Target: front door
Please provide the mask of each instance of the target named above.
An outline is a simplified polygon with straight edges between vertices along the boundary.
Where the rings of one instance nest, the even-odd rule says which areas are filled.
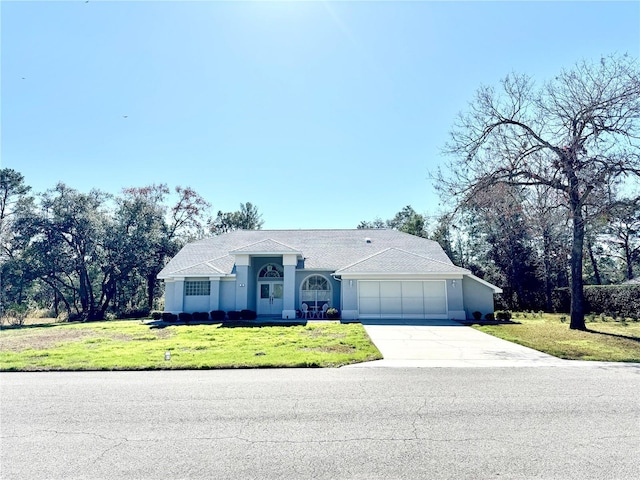
[[[283,308],[283,282],[258,282],[258,300],[257,311],[258,315],[281,315]]]

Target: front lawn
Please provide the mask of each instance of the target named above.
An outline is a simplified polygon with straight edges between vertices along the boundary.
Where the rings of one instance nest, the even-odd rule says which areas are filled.
[[[634,322],[629,319],[615,321],[610,317],[592,316],[587,318],[587,332],[570,330],[568,315],[550,314],[528,314],[521,313],[513,315],[512,323],[496,325],[473,325],[476,329],[503,339],[529,347],[564,359],[627,362],[640,362],[640,322]]]
[[[102,322],[80,323],[58,323],[5,328],[0,331],[0,370],[7,371],[190,369],[278,367],[333,367],[383,358],[360,324],[318,323],[290,326],[226,326],[222,324],[157,326],[145,324],[138,320],[114,320]],[[164,360],[167,351],[171,359]]]

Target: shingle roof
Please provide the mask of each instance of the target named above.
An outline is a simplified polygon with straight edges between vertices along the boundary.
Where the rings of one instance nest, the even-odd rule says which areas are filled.
[[[268,237],[268,239],[257,242],[237,248],[231,251],[232,254],[239,253],[289,253],[300,253],[300,250],[294,248],[272,239]]]
[[[367,258],[345,267],[339,269],[335,272],[339,274],[348,273],[429,273],[453,273],[468,274],[470,271],[451,264],[435,260],[415,253],[409,252],[395,248],[388,248]]]
[[[464,269],[454,266],[443,250],[437,242],[393,230],[361,229],[353,230],[255,230],[230,232],[219,236],[204,239],[188,244],[171,260],[159,274],[160,278],[175,276],[202,275],[213,274],[211,268],[227,274],[232,272],[234,261],[234,253],[300,253],[304,260],[304,269],[319,269],[333,271],[349,268],[352,273],[359,262],[370,271],[380,267],[380,273],[400,272],[433,272],[438,271],[457,272]]]

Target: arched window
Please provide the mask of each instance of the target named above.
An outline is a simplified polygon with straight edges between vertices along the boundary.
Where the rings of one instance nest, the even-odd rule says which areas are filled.
[[[258,275],[259,278],[283,278],[283,270],[281,266],[274,264],[266,264],[260,271]]]
[[[301,291],[301,303],[305,303],[313,309],[320,310],[325,303],[330,305],[331,299],[331,284],[328,279],[320,275],[313,275],[306,278],[302,284]]]

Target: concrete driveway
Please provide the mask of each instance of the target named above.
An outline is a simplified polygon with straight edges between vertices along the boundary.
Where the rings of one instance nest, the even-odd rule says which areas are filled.
[[[566,366],[572,362],[560,359],[544,353],[503,340],[462,325],[454,321],[445,320],[429,321],[361,321],[371,339],[384,356],[383,360],[364,363],[351,366],[356,367],[520,367],[543,366]]]

